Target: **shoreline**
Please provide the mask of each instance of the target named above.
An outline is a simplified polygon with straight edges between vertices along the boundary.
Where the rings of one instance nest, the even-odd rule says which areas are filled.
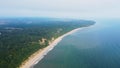
[[[29,57],[28,58],[28,59],[23,62],[22,63],[19,67],[20,68],[33,68],[33,66],[39,62],[39,61],[43,59],[46,54],[47,56],[47,53],[53,49],[64,37],[73,33],[79,30],[86,28],[87,27],[79,27],[81,28],[77,28],[70,31],[55,39],[51,44],[46,47],[42,49],[40,49],[36,52],[34,53]]]

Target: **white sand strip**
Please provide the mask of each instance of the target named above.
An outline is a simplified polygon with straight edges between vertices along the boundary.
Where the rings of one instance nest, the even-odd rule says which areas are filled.
[[[23,62],[19,68],[33,68],[31,67],[38,63],[41,59],[43,59],[45,55],[57,45],[64,37],[73,33],[86,27],[81,27],[83,28],[78,28],[71,31],[61,36],[54,40],[51,44],[44,48],[39,50],[30,56],[27,60]]]

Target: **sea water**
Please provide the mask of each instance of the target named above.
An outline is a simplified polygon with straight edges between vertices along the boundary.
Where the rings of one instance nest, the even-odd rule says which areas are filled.
[[[116,19],[118,20],[113,19],[115,20],[107,19],[109,20],[97,20],[95,25],[91,26],[87,28],[81,29],[83,30],[78,30],[78,31],[65,37],[64,38],[62,41],[57,44],[57,46],[46,55],[44,57],[41,61],[34,66],[34,68],[120,68],[120,20]]]

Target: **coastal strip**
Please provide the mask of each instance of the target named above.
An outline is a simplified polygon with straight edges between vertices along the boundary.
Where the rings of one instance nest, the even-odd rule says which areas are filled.
[[[41,59],[43,59],[45,55],[55,47],[64,37],[73,33],[86,27],[81,27],[83,28],[78,28],[71,30],[73,31],[68,32],[65,34],[61,36],[54,40],[51,44],[44,48],[39,50],[33,54],[26,60],[21,64],[19,68],[33,68],[34,65],[38,63]]]

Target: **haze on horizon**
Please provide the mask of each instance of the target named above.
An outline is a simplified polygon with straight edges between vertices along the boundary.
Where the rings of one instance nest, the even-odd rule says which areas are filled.
[[[62,18],[60,17],[65,18],[89,18],[87,19],[92,18],[90,19],[95,18],[120,18],[120,7],[119,9],[120,4],[120,0],[0,0],[0,17],[55,17]]]

